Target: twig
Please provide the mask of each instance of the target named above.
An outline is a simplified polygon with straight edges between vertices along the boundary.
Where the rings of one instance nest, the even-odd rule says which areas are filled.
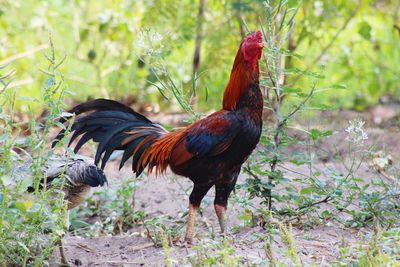
[[[299,111],[308,101],[312,96],[315,90],[316,86],[315,82],[311,90],[304,100],[294,109],[278,124],[278,128],[281,129],[291,117]]]
[[[251,169],[248,165],[247,165],[243,167],[243,170],[246,172],[251,176],[256,179],[260,179],[259,178]]]
[[[98,265],[103,265],[105,263],[114,264],[112,265],[117,264],[119,266],[124,266],[128,264],[134,264],[143,265],[147,264],[147,262],[143,260],[144,261],[107,261],[95,263],[93,264]]]
[[[383,171],[379,171],[379,169],[377,172],[382,175],[385,179],[390,181],[391,182],[396,183],[394,184],[400,185],[400,182],[394,177],[390,175]]]
[[[29,78],[22,80],[10,82],[9,86],[8,87],[8,88],[12,88],[19,87],[25,85],[32,84],[34,80],[32,79],[34,78],[30,77]]]
[[[40,51],[48,48],[50,46],[47,44],[43,44],[39,46],[26,51],[12,56],[1,61],[0,62],[0,66],[5,65],[7,65],[14,61],[31,55],[36,53]]]
[[[95,252],[95,250],[91,248],[87,245],[85,244],[79,243],[78,242],[77,247],[82,249],[83,250],[87,252],[93,252],[91,253]]]
[[[154,243],[153,242],[149,243],[151,242],[140,245],[130,247],[130,251],[135,251],[140,250],[151,247],[154,247]]]
[[[6,74],[2,76],[0,76],[0,80],[2,80],[10,77],[16,73],[16,71],[14,70],[12,70]],[[0,66],[0,69],[2,69],[2,66]]]
[[[319,201],[311,203],[312,204],[306,204],[302,206],[297,208],[296,211],[300,211],[304,209],[312,207],[320,204],[330,202],[328,201],[332,200],[332,196],[330,195],[327,196],[323,199]]]

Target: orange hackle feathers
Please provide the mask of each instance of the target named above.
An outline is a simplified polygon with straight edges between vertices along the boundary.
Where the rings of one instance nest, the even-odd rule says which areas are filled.
[[[254,73],[253,71],[249,72],[249,70],[245,64],[243,56],[239,50],[236,58],[234,64],[231,74],[230,79],[226,87],[224,92],[223,103],[223,109],[228,110],[236,110],[236,105],[243,93],[247,91],[254,79],[253,75],[258,75],[258,71]]]
[[[241,96],[247,91],[254,80],[258,80],[259,72],[258,64],[257,63],[261,56],[262,52],[262,44],[263,40],[261,31],[257,31],[256,33],[250,35],[244,39],[239,48],[235,58],[230,77],[230,79],[226,87],[224,92],[223,103],[223,109],[228,110],[236,110],[236,106]]]

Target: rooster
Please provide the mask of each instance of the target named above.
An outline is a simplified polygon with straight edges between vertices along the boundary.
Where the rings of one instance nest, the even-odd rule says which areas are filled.
[[[56,180],[65,179],[64,182],[63,190],[68,212],[69,210],[78,206],[88,197],[92,187],[102,186],[107,183],[107,179],[103,171],[93,164],[88,162],[92,160],[78,155],[69,158],[58,156],[50,157],[43,169],[45,177],[40,181],[39,190],[46,186],[48,188],[53,188],[58,186]],[[24,180],[26,181],[33,180],[31,168],[31,162],[28,160],[21,164],[13,164],[11,172],[12,177],[11,177],[15,184]],[[64,248],[62,244],[62,237],[58,242],[62,266],[69,266],[67,257],[65,255]],[[31,193],[35,191],[34,186],[28,186],[27,191]],[[67,217],[67,229],[68,227],[68,215]]]
[[[228,198],[235,186],[241,167],[258,143],[260,138],[262,125],[263,98],[259,85],[259,63],[264,45],[261,30],[246,36],[241,43],[235,58],[229,81],[224,92],[222,104],[222,109],[186,127],[175,131],[169,132],[160,125],[120,103],[112,100],[98,99],[84,103],[72,108],[69,112],[78,116],[71,128],[73,134],[70,139],[70,143],[81,136],[74,149],[76,153],[87,142],[91,139],[98,144],[95,159],[95,164],[101,163],[103,169],[114,150],[122,150],[123,154],[120,164],[120,169],[128,159],[132,157],[132,171],[139,176],[147,166],[149,174],[153,171],[157,174],[164,173],[168,166],[174,173],[188,178],[193,182],[194,186],[189,198],[189,212],[185,239],[187,243],[192,243],[195,217],[202,200],[211,187],[215,186],[215,193],[214,207],[223,235],[226,229],[226,215]],[[61,131],[54,141],[56,142],[64,136],[65,131]],[[67,119],[61,119],[63,124]]]

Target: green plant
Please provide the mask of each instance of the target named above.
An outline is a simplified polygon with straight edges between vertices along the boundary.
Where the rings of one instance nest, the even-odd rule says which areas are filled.
[[[93,193],[93,196],[87,200],[87,206],[81,205],[77,211],[72,213],[71,220],[72,229],[76,234],[83,233],[88,236],[97,236],[101,234],[122,234],[132,227],[142,223],[145,217],[145,213],[140,210],[135,210],[135,189],[136,191],[138,181],[130,179],[122,179],[121,183],[100,191]],[[96,222],[90,224],[83,222],[92,217],[96,218]]]
[[[244,263],[245,261],[242,257],[235,255],[235,248],[231,244],[231,243],[227,238],[222,241],[207,240],[201,244],[193,247],[194,255],[189,256],[188,260],[192,266],[245,266]]]
[[[147,232],[147,236],[151,239],[155,246],[162,246],[164,250],[167,250],[167,246],[173,245],[173,243],[177,242],[180,237],[180,231],[183,225],[179,226],[175,222],[171,225],[169,218],[163,216],[159,216],[161,217],[156,217],[148,219],[143,221],[143,225]],[[168,256],[167,259],[168,261]]]
[[[41,99],[18,97],[16,92],[8,87],[9,83],[4,82],[4,77],[0,78],[3,87],[0,93],[0,100],[2,104],[0,122],[3,126],[0,134],[1,138],[0,161],[0,184],[1,198],[0,215],[1,219],[0,226],[0,263],[4,266],[41,266],[46,264],[48,258],[54,249],[56,243],[65,232],[66,205],[63,200],[62,183],[59,189],[55,188],[50,189],[46,187],[46,178],[43,173],[43,168],[53,153],[46,141],[49,137],[51,128],[56,124],[55,119],[62,115],[61,105],[65,90],[63,83],[63,76],[59,69],[64,60],[57,60],[52,40],[50,37],[50,47],[45,56],[48,61],[48,68],[42,71],[46,78],[43,87],[43,94]],[[37,120],[31,112],[32,119],[28,123],[26,131],[28,135],[22,131],[19,125],[14,122],[15,105],[18,101],[39,102],[46,106],[48,110],[47,118],[42,121]],[[31,161],[30,169],[34,180],[28,181],[21,177],[14,177],[13,170],[18,161]],[[26,196],[27,186],[32,186],[35,193],[31,196]],[[40,180],[44,180],[44,188],[39,190]]]
[[[294,242],[293,234],[292,229],[292,225],[290,224],[289,223],[288,228],[285,224],[281,223],[278,223],[280,236],[282,241],[286,247],[287,249],[287,254],[294,265],[300,265],[301,261],[298,255]]]
[[[374,232],[363,237],[363,239],[357,247],[351,247],[345,246],[340,249],[340,257],[331,265],[336,266],[399,266],[399,251],[400,233],[398,229],[393,229],[383,230],[378,227]]]

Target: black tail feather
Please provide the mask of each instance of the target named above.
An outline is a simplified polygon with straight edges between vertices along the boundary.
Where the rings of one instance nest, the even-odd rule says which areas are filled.
[[[94,99],[96,100],[89,101],[78,105],[67,112],[73,114],[77,116],[84,113],[88,112],[97,111],[119,111],[126,114],[130,114],[137,118],[137,120],[140,120],[144,122],[153,123],[144,116],[136,112],[131,108],[116,101],[111,100],[107,99]],[[59,133],[55,138],[52,144],[53,148],[64,136],[67,129],[62,129]],[[63,124],[70,119],[70,117],[66,118],[63,117],[59,119],[59,122]],[[70,129],[73,130],[75,129]]]
[[[147,118],[128,107],[118,102],[104,99],[99,99],[78,105],[69,111],[79,117],[74,122],[71,128],[73,133],[68,146],[70,146],[74,140],[80,138],[74,149],[74,153],[78,152],[81,147],[90,140],[99,144],[95,156],[95,164],[101,163],[101,169],[105,169],[104,168],[113,151],[118,150],[124,150],[124,152],[120,167],[121,168],[127,160],[133,155],[132,169],[139,175],[143,170],[143,166],[137,166],[140,157],[156,138],[167,132],[160,125],[153,123]],[[65,134],[66,130],[61,130],[53,142],[53,146],[62,139]],[[63,123],[68,120],[62,117],[59,122]],[[86,116],[83,114],[89,112]]]
[[[88,185],[92,187],[103,186],[106,182],[107,184],[107,179],[103,171],[96,166],[92,165],[91,165],[86,168],[83,180],[82,181],[83,183]]]

